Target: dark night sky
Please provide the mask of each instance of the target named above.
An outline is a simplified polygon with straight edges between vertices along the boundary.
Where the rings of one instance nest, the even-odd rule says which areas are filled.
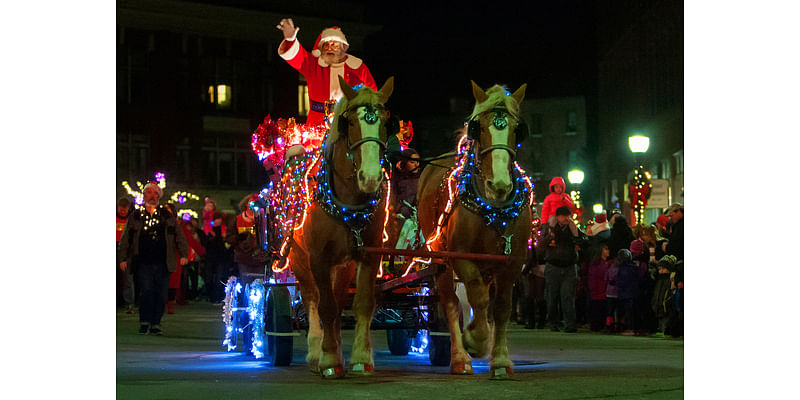
[[[480,7],[471,2],[429,1],[327,1],[295,0],[290,3],[258,0],[189,0],[191,1],[282,13],[289,17],[294,13],[341,20],[340,26],[347,35],[348,21],[356,20],[383,26],[382,30],[367,37],[363,48],[352,48],[349,52],[363,59],[370,68],[379,86],[390,76],[395,76],[395,92],[391,101],[391,108],[419,117],[427,113],[440,113],[448,110],[448,98],[455,97],[471,98],[470,78],[486,89],[494,83],[506,84],[512,90],[528,82],[527,97],[542,97],[572,95],[592,95],[596,90],[594,2],[577,0],[502,2],[485,2]],[[363,7],[363,14],[353,13],[348,4],[357,4]]]

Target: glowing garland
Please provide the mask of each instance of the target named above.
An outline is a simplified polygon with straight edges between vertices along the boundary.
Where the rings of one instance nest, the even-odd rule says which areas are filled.
[[[264,310],[265,288],[262,279],[257,279],[248,286],[248,302],[247,311],[252,334],[250,351],[256,359],[260,359],[264,357]]]
[[[644,170],[644,167],[640,164],[638,168],[634,171],[633,184],[629,188],[630,201],[634,211],[634,218],[635,224],[642,224],[645,215],[645,211],[651,192],[652,186],[650,173]]]
[[[284,164],[285,153],[288,148],[295,145],[302,145],[307,152],[313,151],[321,146],[328,131],[327,123],[316,125],[297,124],[293,117],[286,120],[280,118],[274,122],[268,114],[263,121],[252,134],[251,147],[261,161],[268,159],[272,162],[279,165]]]
[[[139,181],[135,182],[139,190],[134,190],[127,181],[122,181],[121,184],[128,194],[133,197],[136,208],[140,208],[144,203],[143,193],[144,189],[144,185]],[[170,197],[171,203],[184,204],[189,200],[199,200],[200,198],[195,194],[183,191],[175,191]],[[155,181],[158,182],[158,185],[163,191],[166,187],[166,175],[162,172],[155,172],[154,177]],[[198,214],[192,210],[188,209],[182,209],[178,211],[178,216],[182,218],[184,213],[189,213],[196,218]]]
[[[473,178],[475,174],[475,152],[469,151],[467,158],[467,166],[463,168],[457,179],[457,196],[461,205],[482,217],[486,225],[494,228],[499,234],[503,234],[509,222],[515,220],[519,215],[524,205],[530,206],[530,200],[531,188],[524,179],[521,170],[518,166],[513,170],[514,188],[513,198],[507,202],[505,206],[496,207],[484,201],[478,193]]]
[[[234,340],[235,336],[242,332],[242,328],[234,326],[234,312],[236,312],[238,307],[238,296],[242,289],[242,285],[235,276],[229,277],[229,278],[225,288],[225,294],[226,294],[223,305],[223,313],[222,315],[225,326],[225,336],[222,344],[226,347],[228,352],[232,351],[236,349],[236,345]]]
[[[463,134],[457,145],[457,162],[445,179],[441,184],[447,186],[448,192],[448,200],[444,209],[438,219],[434,235],[427,240],[425,244],[428,251],[432,251],[431,244],[437,241],[441,236],[442,227],[452,211],[453,206],[456,200],[464,207],[482,216],[487,226],[491,226],[501,235],[508,222],[518,217],[527,196],[527,205],[532,211],[532,232],[537,231],[537,235],[541,234],[539,230],[539,219],[533,217],[535,213],[534,202],[534,186],[525,171],[514,161],[515,181],[514,197],[507,206],[500,208],[492,206],[481,199],[474,188],[474,184],[472,180],[475,154],[472,150],[473,141]],[[413,268],[415,264],[430,264],[431,259],[415,257],[402,276],[406,276]],[[535,245],[531,237],[528,238],[528,249]],[[511,251],[507,246],[506,252]]]

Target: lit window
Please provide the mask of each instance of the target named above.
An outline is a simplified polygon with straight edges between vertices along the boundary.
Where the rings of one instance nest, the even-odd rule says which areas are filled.
[[[210,104],[217,104],[217,108],[226,108],[230,107],[232,98],[231,86],[227,85],[221,84],[216,86],[212,85],[208,87],[208,98]]]
[[[298,87],[298,114],[301,116],[307,116],[310,109],[310,104],[308,94],[308,88],[307,84],[299,84]]]
[[[226,108],[230,106],[232,97],[231,87],[227,85],[217,85],[217,103],[218,107],[222,108]]]

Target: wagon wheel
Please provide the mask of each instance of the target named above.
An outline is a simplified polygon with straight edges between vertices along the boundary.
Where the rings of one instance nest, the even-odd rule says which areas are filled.
[[[249,311],[252,305],[249,294],[251,289],[249,284],[245,285],[244,294],[240,302],[240,310],[245,310],[239,312],[239,323],[244,326],[242,334],[243,338],[243,345],[245,354],[252,355],[252,323],[250,319]]]
[[[449,366],[451,357],[450,342],[450,337],[447,325],[446,317],[441,305],[437,303],[435,307],[436,312],[431,314],[429,322],[429,331],[430,337],[428,345],[429,359],[432,365],[437,366]],[[447,335],[442,335],[443,332]]]
[[[402,356],[407,355],[411,348],[412,342],[412,338],[416,336],[417,330],[415,329],[387,329],[386,332],[388,346],[392,355]],[[403,326],[417,325],[417,318],[416,313],[412,310],[404,310],[402,313],[402,320],[401,322]]]
[[[294,331],[292,330],[291,311],[291,298],[287,288],[275,286],[269,289],[265,307],[265,319],[264,323],[266,332],[267,340],[266,346],[268,357],[273,366],[289,366],[292,360],[293,342],[293,336],[288,335],[284,336],[280,336],[275,334],[290,334]]]

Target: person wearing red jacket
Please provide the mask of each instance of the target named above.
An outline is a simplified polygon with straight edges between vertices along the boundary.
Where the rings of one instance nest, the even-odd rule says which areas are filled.
[[[352,86],[362,84],[378,91],[377,86],[369,70],[362,60],[346,53],[349,46],[345,36],[339,27],[331,27],[322,31],[318,37],[311,52],[304,49],[296,38],[299,27],[295,27],[292,18],[280,20],[277,28],[283,32],[284,38],[279,47],[278,54],[305,77],[308,84],[308,94],[311,109],[308,114],[307,125],[317,125],[323,123],[325,114],[325,102],[330,100],[337,101],[344,95],[339,85],[338,76],[342,76],[346,82]]]
[[[566,206],[574,214],[577,210],[569,195],[565,191],[566,186],[563,177],[554,177],[549,184],[549,189],[551,193],[546,196],[544,200],[542,210],[541,223],[545,224],[549,222],[549,218],[555,216],[555,211],[562,206]]]
[[[119,267],[121,260],[117,254],[117,264],[116,268],[117,274],[117,287],[118,299],[120,293],[127,313],[132,314],[135,300],[134,291],[134,284],[133,275],[127,270],[123,271]],[[125,227],[127,223],[131,207],[131,203],[128,198],[124,197],[118,200],[116,218],[116,244],[117,252],[119,252],[120,242]]]
[[[183,265],[178,261],[177,269],[170,274],[168,288],[167,313],[174,314],[174,307],[176,300],[180,303],[184,304],[183,299],[183,295],[180,290],[181,286],[181,279],[183,271]],[[186,221],[179,221],[178,225],[180,226],[189,248],[189,254],[187,258],[187,264],[193,260],[196,254],[205,255],[205,250],[201,244],[195,239],[191,233],[190,226]],[[178,216],[174,205],[170,203],[165,204],[172,214]],[[178,260],[182,257],[176,251],[176,256]]]

